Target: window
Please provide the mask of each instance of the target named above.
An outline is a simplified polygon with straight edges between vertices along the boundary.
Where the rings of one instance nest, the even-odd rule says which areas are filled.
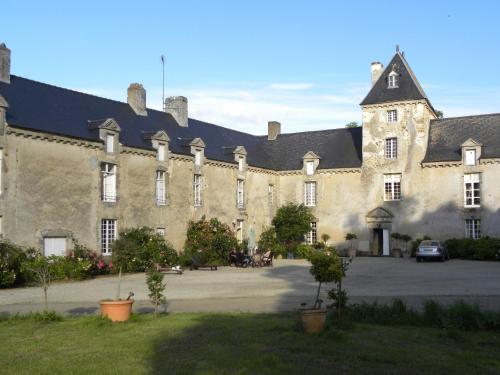
[[[465,160],[466,164],[466,165],[471,166],[476,165],[476,150],[472,149],[466,150]]]
[[[160,236],[165,237],[166,231],[165,232],[165,228],[162,227],[158,227],[157,229],[156,227],[156,234],[158,234]]]
[[[396,159],[397,157],[397,138],[393,137],[395,138],[387,138],[385,141],[385,158],[390,159]]]
[[[268,202],[269,206],[273,206],[274,202],[274,185],[270,184],[268,186]]]
[[[467,238],[478,239],[481,237],[480,226],[480,220],[478,219],[466,219],[465,222],[465,234]]]
[[[388,174],[384,176],[384,201],[395,201],[401,199],[401,174]]]
[[[44,243],[43,241],[44,250],[44,254],[46,257],[54,255],[55,256],[65,256],[66,254],[66,238],[64,237],[44,237]]]
[[[310,225],[311,229],[310,231],[306,233],[305,238],[306,236],[305,240],[306,244],[311,245],[315,244],[317,241],[317,223],[312,221]]]
[[[0,149],[0,196],[2,193],[2,185],[3,187],[2,180],[3,162],[3,149]]]
[[[244,221],[240,219],[238,219],[237,222],[237,239],[240,243],[241,242],[243,241],[244,233],[244,229],[243,231],[244,225]]]
[[[243,171],[244,167],[244,158],[240,156],[238,159],[238,169],[239,171]]]
[[[165,145],[159,144],[161,145],[158,145],[157,155],[158,161],[165,161]]]
[[[313,175],[314,173],[314,162],[312,161],[307,161],[306,164],[306,174],[309,175]]]
[[[157,171],[156,174],[156,200],[157,204],[161,205],[165,205],[166,203],[166,192],[165,185],[166,173],[163,171]]]
[[[194,206],[197,207],[201,206],[202,203],[201,198],[201,179],[202,181],[201,175],[194,175]]]
[[[238,179],[237,182],[237,208],[244,208],[244,180]]]
[[[393,71],[393,72],[390,73],[388,77],[388,88],[398,88],[399,81],[399,77],[397,73]]]
[[[116,165],[108,163],[102,163],[101,167],[102,179],[102,200],[105,202],[116,202]]]
[[[387,121],[390,122],[396,122],[398,121],[397,110],[390,110],[388,111],[387,112]]]
[[[201,166],[201,152],[200,150],[196,150],[195,153],[195,166]]]
[[[110,255],[112,251],[111,250],[111,246],[113,242],[116,238],[116,227],[117,227],[115,219],[102,219],[101,224],[101,253],[104,255]]]
[[[304,202],[305,200],[305,206],[311,207],[316,205],[316,182],[306,182],[305,185],[305,197]]]
[[[106,152],[109,153],[113,153],[114,151],[114,135],[108,134],[106,136]]]
[[[480,207],[480,174],[465,174],[464,177],[464,203],[465,207]]]

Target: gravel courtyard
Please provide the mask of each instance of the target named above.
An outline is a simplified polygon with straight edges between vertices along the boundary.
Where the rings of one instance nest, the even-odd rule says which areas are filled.
[[[344,282],[351,302],[374,301],[386,302],[396,297],[403,298],[409,304],[418,308],[424,300],[432,298],[445,303],[459,299],[478,303],[486,308],[500,309],[500,262],[488,262],[453,260],[444,263],[434,262],[417,263],[412,259],[378,258],[355,258]],[[168,306],[169,312],[205,312],[234,311],[265,312],[293,310],[300,306],[300,302],[310,302],[313,298],[316,285],[309,271],[309,264],[303,260],[277,260],[273,268],[244,269],[231,267],[222,267],[215,271],[205,270],[187,271],[182,275],[166,274]],[[113,275],[80,282],[63,282],[53,284],[49,290],[50,308],[63,313],[77,314],[94,313],[98,310],[97,300],[115,297],[118,278]],[[30,312],[43,309],[42,289],[35,287],[0,290],[0,313]],[[135,295],[134,310],[140,312],[151,311],[144,274],[124,275],[122,283],[122,297],[133,291]]]

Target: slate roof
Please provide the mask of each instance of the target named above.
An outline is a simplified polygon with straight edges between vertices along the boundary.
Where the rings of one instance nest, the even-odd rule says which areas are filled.
[[[425,157],[423,162],[454,161],[462,161],[461,149],[461,145],[470,138],[482,144],[482,149],[481,158],[500,158],[500,113],[496,114],[491,114],[439,119],[431,120],[430,124],[428,145]]]
[[[205,155],[208,159],[235,163],[233,154],[227,151],[237,146],[244,146],[247,152],[247,163],[252,166],[278,170],[302,169],[302,158],[307,151],[313,151],[321,157],[319,168],[348,168],[361,166],[361,129],[340,129],[280,135],[275,141],[268,141],[266,136],[256,136],[189,118],[188,127],[180,127],[170,114],[147,108],[148,116],[137,116],[128,104],[53,86],[12,75],[10,84],[0,83],[0,93],[10,105],[7,111],[7,123],[14,127],[93,141],[98,141],[98,133],[89,126],[92,122],[113,118],[121,128],[120,141],[124,146],[152,150],[151,140],[145,139],[144,134],[165,130],[170,139],[169,147],[172,153],[190,155],[189,140],[199,137],[206,143]]]
[[[367,105],[409,100],[418,100],[425,99],[430,104],[430,102],[403,55],[399,52],[396,53],[379,78],[361,103],[361,105]],[[388,75],[394,70],[399,76],[399,83],[397,88],[388,88]]]

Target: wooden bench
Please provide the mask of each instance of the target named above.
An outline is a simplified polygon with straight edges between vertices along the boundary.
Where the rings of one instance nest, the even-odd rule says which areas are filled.
[[[157,271],[158,271],[162,273],[166,273],[171,272],[177,274],[182,275],[184,271],[182,268],[165,267],[159,266],[161,265],[156,265]]]
[[[218,268],[218,266],[216,265],[191,265],[190,268],[190,270],[197,270],[201,268],[210,268],[210,270],[217,270]]]

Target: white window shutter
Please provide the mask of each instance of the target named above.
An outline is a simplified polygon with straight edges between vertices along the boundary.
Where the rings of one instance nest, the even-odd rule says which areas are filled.
[[[66,254],[66,238],[46,237],[44,239],[44,255],[47,256],[55,255],[56,256],[65,256]]]
[[[466,150],[466,165],[475,165],[476,163],[476,151],[474,150]]]
[[[314,163],[313,161],[310,161],[306,162],[306,174],[309,175],[313,175],[314,173]]]
[[[107,135],[106,136],[106,152],[109,153],[113,153],[114,151],[114,135],[109,134]]]

